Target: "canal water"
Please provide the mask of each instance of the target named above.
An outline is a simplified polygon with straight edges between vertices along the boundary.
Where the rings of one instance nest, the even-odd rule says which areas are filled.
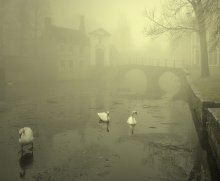
[[[160,80],[160,84],[164,91],[163,95],[153,99],[148,95],[146,90],[147,86],[145,78],[140,72],[131,72],[126,75],[123,81],[119,82],[98,81],[70,82],[52,84],[15,84],[7,86],[0,103],[0,116],[1,120],[0,131],[0,153],[0,180],[9,181],[19,180],[48,181],[72,180],[81,181],[132,181],[136,180],[147,181],[174,181],[211,180],[205,152],[201,149],[190,111],[187,102],[180,97],[175,96],[180,88],[178,80],[174,75],[166,75]],[[35,136],[33,154],[31,149],[27,146],[22,157],[18,141],[18,129],[25,126],[32,127]],[[127,124],[127,120],[133,110],[137,111],[137,124],[134,129],[134,135],[131,134],[131,129]],[[96,113],[105,111],[110,111],[110,124],[100,123]]]

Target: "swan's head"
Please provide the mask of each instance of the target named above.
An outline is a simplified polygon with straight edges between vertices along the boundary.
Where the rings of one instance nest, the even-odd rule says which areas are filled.
[[[132,111],[132,115],[137,115],[137,111]]]
[[[24,134],[25,134],[25,129],[23,128],[22,127],[19,131],[19,136],[21,139],[21,135]]]

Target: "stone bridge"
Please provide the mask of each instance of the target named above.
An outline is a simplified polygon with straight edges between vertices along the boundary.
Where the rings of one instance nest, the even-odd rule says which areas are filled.
[[[127,73],[130,71],[135,70],[139,70],[143,72],[146,76],[147,80],[147,85],[151,85],[147,87],[147,91],[149,92],[157,90],[161,92],[162,92],[162,90],[159,85],[159,80],[162,75],[167,72],[170,72],[177,76],[179,78],[181,85],[183,80],[185,80],[185,77],[187,73],[185,70],[179,67],[169,67],[161,66],[143,65],[130,64],[126,65],[122,65],[106,68],[105,73],[106,74],[108,74],[111,78],[115,80],[120,79],[122,80],[126,74]]]

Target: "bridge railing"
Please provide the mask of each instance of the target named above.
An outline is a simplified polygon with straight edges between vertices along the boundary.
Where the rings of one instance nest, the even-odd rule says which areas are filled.
[[[153,58],[148,59],[144,58],[128,58],[128,59],[121,62],[120,65],[126,65],[130,64],[141,65],[160,66],[161,67],[175,67],[177,68],[181,67],[185,67],[185,63],[184,65],[183,60],[177,59],[179,60],[175,59],[170,60],[172,59]]]

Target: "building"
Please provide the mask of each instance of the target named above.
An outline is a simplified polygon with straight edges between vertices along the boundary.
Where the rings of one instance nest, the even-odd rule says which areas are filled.
[[[189,67],[198,67],[200,64],[201,55],[200,52],[200,43],[198,34],[196,32],[192,32],[187,34],[176,40],[170,42],[172,48],[172,52],[171,54],[173,58],[184,66]],[[211,46],[210,39],[210,35],[208,31],[207,32],[207,39],[209,64],[210,68],[218,68],[220,65],[220,45],[218,44],[214,47]]]
[[[90,65],[95,66],[109,66],[110,64],[110,33],[109,33],[105,30],[101,28],[100,28],[93,31],[89,34],[90,36],[90,56],[91,54],[90,61]]]
[[[51,18],[45,18],[45,24],[44,29],[41,36],[38,44],[39,48],[38,56],[44,66],[43,69],[47,69],[46,73],[46,77],[50,79],[61,80],[66,80],[73,79],[80,75],[81,70],[88,66],[90,57],[89,54],[89,39],[85,32],[84,17],[80,17],[80,25],[78,30],[62,27],[56,26],[52,24]]]
[[[35,69],[38,67],[38,62],[36,59],[36,47],[38,36],[41,32],[43,25],[43,20],[45,16],[48,16],[49,12],[49,7],[46,7],[47,0],[44,1],[36,7],[35,1],[22,0],[24,1],[0,1],[0,83],[3,82],[14,81],[12,82],[25,81],[29,81],[38,78],[39,70]],[[40,16],[36,16],[35,10],[41,11]]]
[[[76,79],[89,74],[88,71],[90,67],[108,66],[116,63],[118,55],[113,45],[110,45],[110,33],[101,28],[95,30],[88,35],[86,34],[85,27],[85,21],[83,16],[80,16],[79,29],[72,29],[54,25],[51,18],[47,17],[44,20],[41,33],[37,39],[32,38],[32,40],[26,41],[32,44],[25,43],[25,46],[22,46],[22,51],[20,50],[21,46],[18,41],[15,40],[14,36],[5,36],[5,42],[10,43],[8,50],[0,49],[3,53],[0,54],[0,82],[9,81],[15,82],[22,81],[20,82],[29,81],[45,81],[68,80]],[[11,47],[12,42],[16,42]],[[5,44],[3,48],[6,48],[6,43]],[[20,37],[16,33],[16,37]],[[110,61],[111,57],[114,61]]]
[[[220,66],[220,45],[218,44],[214,47],[213,48],[211,43],[210,36],[211,38],[210,33],[211,32],[207,31],[207,36],[208,54],[209,62],[208,62],[210,67],[216,67]],[[192,33],[191,36],[191,43],[190,41],[191,50],[190,54],[191,56],[191,60],[190,64],[193,66],[195,65],[199,65],[200,63],[200,45],[199,38],[197,33]]]

